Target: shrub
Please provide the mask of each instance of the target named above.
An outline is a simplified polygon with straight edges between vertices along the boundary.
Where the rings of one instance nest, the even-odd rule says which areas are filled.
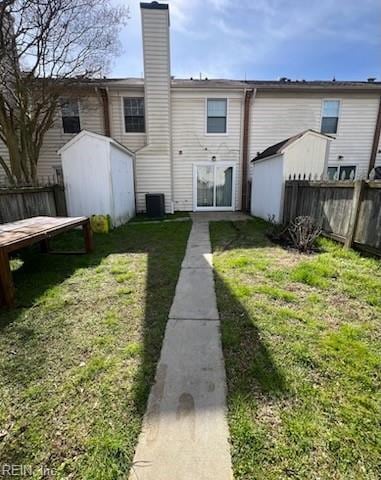
[[[269,217],[270,228],[267,233],[268,237],[273,241],[296,249],[304,253],[313,251],[317,239],[321,233],[321,227],[317,226],[312,218],[308,216],[298,216],[286,226],[284,225],[275,223],[273,217]]]
[[[308,252],[312,250],[317,239],[320,235],[322,231],[320,226],[316,226],[312,218],[308,216],[299,216],[294,219],[289,225],[287,230],[293,245],[297,249],[302,252]]]

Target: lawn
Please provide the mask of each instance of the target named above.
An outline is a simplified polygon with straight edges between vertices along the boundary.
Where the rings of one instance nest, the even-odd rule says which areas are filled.
[[[380,479],[381,475],[381,269],[379,260],[363,257],[328,240],[320,241],[321,253],[308,256],[284,249],[271,243],[264,235],[268,224],[259,220],[239,223],[221,222],[211,224],[218,305],[222,321],[222,337],[228,384],[228,413],[235,480],[278,479]]]
[[[25,465],[33,469],[32,478],[42,478],[40,467],[53,468],[56,478],[100,479],[104,480],[125,478],[130,466],[158,356],[190,228],[190,222],[148,225],[128,225],[115,230],[111,234],[95,236],[95,254],[80,256],[40,255],[36,249],[25,250],[12,264],[17,292],[17,309],[0,312],[0,463]],[[83,246],[80,232],[74,232],[56,241],[58,247],[72,250]]]

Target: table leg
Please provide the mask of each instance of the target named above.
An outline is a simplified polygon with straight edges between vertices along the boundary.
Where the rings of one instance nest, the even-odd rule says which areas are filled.
[[[93,243],[93,239],[90,221],[85,222],[82,227],[83,231],[85,246],[86,253],[88,253],[92,252],[94,248]]]
[[[40,249],[41,253],[49,253],[50,248],[49,247],[49,240],[47,239],[43,239],[45,240],[40,241]]]
[[[0,295],[1,301],[5,306],[10,307],[14,305],[15,297],[15,291],[11,272],[10,267],[8,253],[1,249],[0,250]]]

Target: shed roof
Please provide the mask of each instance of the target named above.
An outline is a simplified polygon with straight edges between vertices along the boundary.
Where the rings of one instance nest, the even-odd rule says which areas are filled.
[[[135,153],[113,138],[102,135],[87,130],[83,130],[75,136],[62,147],[56,153],[61,154],[74,144],[81,140],[83,137],[87,136],[92,137],[105,142],[109,143],[113,145],[117,148],[124,151],[130,155],[135,157]]]
[[[252,161],[253,162],[267,158],[275,155],[280,154],[290,145],[308,133],[312,133],[327,139],[332,140],[331,136],[321,133],[311,129],[307,129],[297,134],[279,142],[270,146],[256,156]]]

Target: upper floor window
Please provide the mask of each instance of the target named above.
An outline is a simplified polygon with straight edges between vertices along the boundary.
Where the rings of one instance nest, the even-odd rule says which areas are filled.
[[[336,134],[337,132],[339,114],[340,104],[340,100],[324,100],[323,104],[321,126],[321,132],[328,134]]]
[[[78,99],[63,98],[65,99],[61,99],[61,108],[63,129],[64,133],[79,133],[81,129],[80,123],[79,108],[79,104]]]
[[[222,134],[227,132],[227,99],[207,99],[207,133],[215,133]]]
[[[125,132],[130,133],[138,133],[145,132],[144,100],[144,97],[124,97],[124,112],[125,128]]]

